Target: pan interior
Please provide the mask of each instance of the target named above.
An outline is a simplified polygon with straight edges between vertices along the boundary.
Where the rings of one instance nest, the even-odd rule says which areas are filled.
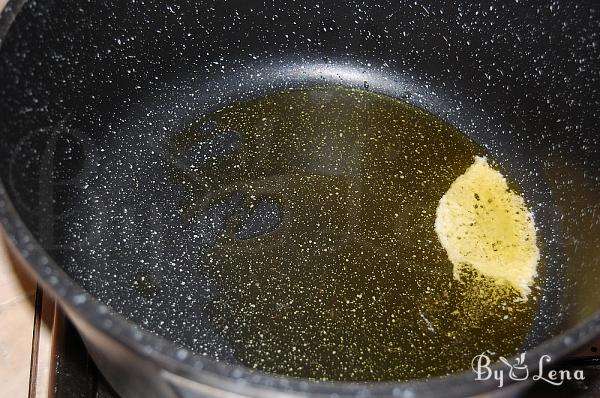
[[[513,354],[530,339],[542,284],[537,284],[529,301],[522,302],[515,291],[468,275],[462,284],[452,278],[452,267],[434,233],[435,207],[454,179],[463,173],[476,156],[487,156],[494,165],[510,176],[510,168],[483,146],[434,115],[398,99],[359,89],[327,84],[301,88],[269,90],[253,99],[235,99],[181,115],[172,110],[119,126],[124,131],[91,150],[77,206],[77,216],[69,218],[65,235],[69,240],[67,271],[99,298],[140,325],[198,353],[272,373],[326,380],[366,381],[401,380],[447,374],[468,368],[474,355],[486,351],[493,357]]]

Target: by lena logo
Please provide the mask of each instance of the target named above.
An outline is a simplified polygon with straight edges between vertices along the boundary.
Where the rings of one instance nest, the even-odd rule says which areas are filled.
[[[585,380],[583,370],[568,370],[564,369],[558,370],[553,369],[546,371],[545,367],[552,361],[550,355],[542,355],[539,360],[537,372],[530,375],[528,366],[525,362],[525,353],[521,353],[512,364],[506,357],[499,357],[499,361],[505,366],[498,369],[491,369],[491,358],[485,354],[485,352],[474,357],[472,361],[472,368],[476,376],[474,380],[488,380],[492,379],[498,381],[498,388],[503,387],[506,379],[517,381],[522,381],[530,378],[534,381],[543,381],[556,386],[562,385],[565,381],[572,380]]]

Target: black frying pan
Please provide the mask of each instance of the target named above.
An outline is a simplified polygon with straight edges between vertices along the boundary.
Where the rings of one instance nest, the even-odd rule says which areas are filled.
[[[600,187],[597,124],[599,114],[598,11],[596,4],[534,4],[400,3],[207,2],[171,5],[143,3],[64,4],[11,1],[0,22],[0,129],[3,135],[0,144],[0,217],[14,248],[20,252],[38,278],[57,297],[80,330],[101,369],[124,396],[224,396],[226,390],[245,396],[331,395],[356,396],[470,395],[495,388],[496,381],[474,381],[472,372],[420,381],[358,384],[310,381],[251,372],[231,349],[231,342],[211,326],[206,309],[220,289],[193,266],[219,230],[182,222],[179,210],[188,197],[172,183],[171,170],[186,167],[186,158],[169,151],[169,137],[189,121],[220,107],[290,88],[344,86],[398,98],[441,117],[487,150],[520,187],[535,216],[544,245],[537,313],[521,349],[528,350],[526,362],[533,370],[544,353],[558,359],[598,334],[600,298],[596,293],[597,285]],[[234,200],[210,210],[217,219],[241,204]],[[265,224],[277,225],[277,207],[266,204]],[[216,147],[235,148],[235,132]]]

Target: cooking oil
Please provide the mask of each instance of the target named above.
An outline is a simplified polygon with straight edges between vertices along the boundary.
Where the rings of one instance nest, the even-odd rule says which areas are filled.
[[[171,149],[179,171],[178,177],[189,190],[190,200],[184,207],[188,219],[227,208],[225,220],[208,217],[221,232],[198,262],[198,269],[217,284],[219,293],[204,309],[216,331],[232,344],[237,362],[264,372],[323,380],[360,381],[403,380],[448,374],[470,368],[472,357],[485,351],[492,357],[516,353],[529,331],[535,311],[535,290],[526,301],[515,286],[481,275],[477,268],[464,263],[456,279],[454,267],[436,233],[436,211],[441,199],[455,182],[473,163],[475,157],[485,157],[494,166],[491,154],[452,126],[432,114],[397,99],[365,91],[338,87],[319,87],[283,91],[246,101],[235,102],[200,117],[176,135]]]

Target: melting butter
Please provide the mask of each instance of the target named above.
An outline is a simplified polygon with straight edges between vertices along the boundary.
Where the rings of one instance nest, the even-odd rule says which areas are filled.
[[[510,190],[502,174],[490,167],[485,158],[475,156],[475,162],[467,169],[465,173],[457,178],[440,200],[436,213],[435,229],[439,239],[453,265],[454,278],[459,279],[463,266],[470,266],[479,274],[500,283],[506,283],[515,288],[523,298],[527,298],[534,278],[540,254],[536,242],[536,232],[533,218],[521,196]]]

